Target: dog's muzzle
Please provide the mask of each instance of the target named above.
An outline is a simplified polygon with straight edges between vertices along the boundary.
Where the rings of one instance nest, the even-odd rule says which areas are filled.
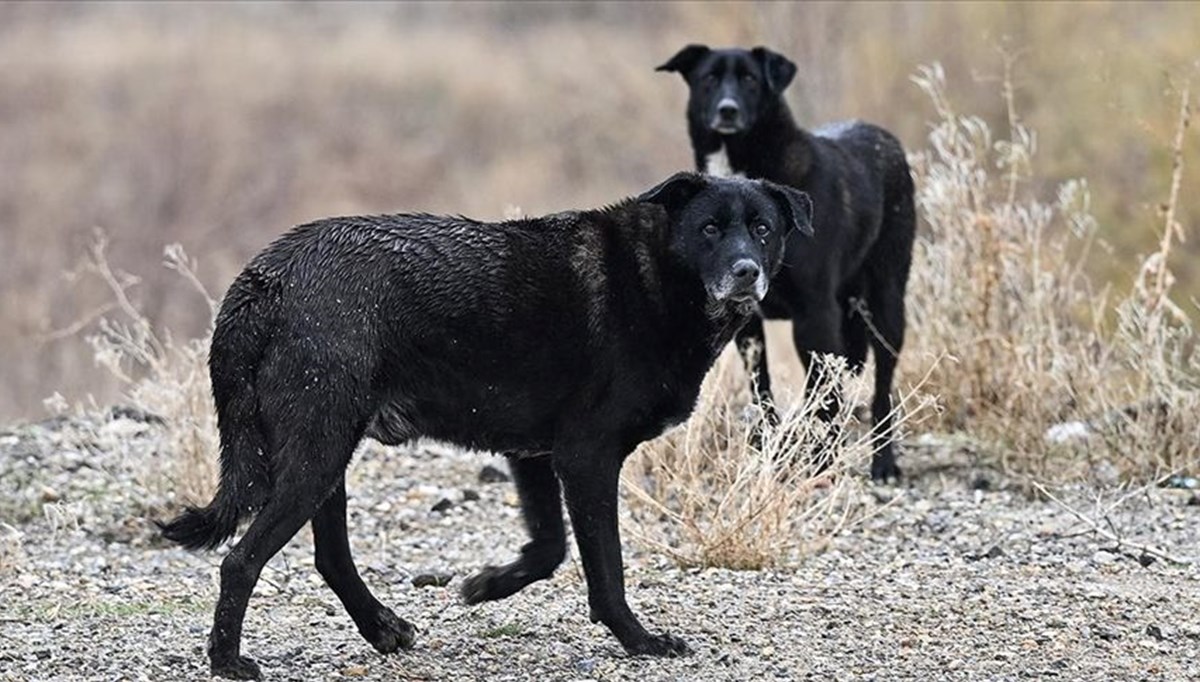
[[[728,272],[716,286],[708,288],[710,296],[719,303],[730,303],[740,306],[756,306],[765,296],[769,287],[769,279],[766,272],[752,259],[740,259],[733,264]]]
[[[744,126],[740,107],[736,101],[731,98],[724,98],[718,104],[710,125],[711,129],[721,134],[736,134],[743,131]]]

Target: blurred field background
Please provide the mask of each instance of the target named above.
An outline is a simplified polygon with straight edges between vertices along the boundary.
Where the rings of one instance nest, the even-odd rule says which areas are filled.
[[[92,393],[102,405],[116,397],[117,383],[95,360],[79,334],[113,296],[91,277],[73,277],[97,227],[109,234],[111,265],[144,278],[129,294],[154,323],[181,338],[201,337],[210,321],[208,306],[182,278],[160,266],[165,245],[178,242],[198,261],[198,278],[217,296],[251,255],[290,225],[331,214],[411,211],[454,212],[489,220],[516,206],[529,214],[599,205],[636,192],[692,162],[683,117],[686,90],[679,77],[652,71],[686,42],[770,46],[796,60],[801,70],[787,97],[806,126],[849,116],[871,120],[894,130],[912,151],[923,150],[935,113],[928,97],[909,80],[921,64],[941,62],[954,105],[1007,135],[1009,119],[1001,92],[1002,48],[1017,55],[1014,98],[1022,122],[1037,132],[1038,152],[1021,190],[1051,196],[1064,179],[1087,177],[1102,246],[1088,264],[1095,279],[1127,290],[1145,255],[1157,248],[1171,172],[1170,154],[1181,80],[1197,73],[1200,8],[1188,3],[734,4],[703,3],[421,4],[210,3],[0,3],[0,420],[43,417],[42,399],[58,391],[73,403]],[[1183,149],[1189,162],[1177,216],[1193,237],[1170,253],[1176,297],[1188,306],[1200,290],[1200,196],[1195,192],[1200,142],[1193,133]]]

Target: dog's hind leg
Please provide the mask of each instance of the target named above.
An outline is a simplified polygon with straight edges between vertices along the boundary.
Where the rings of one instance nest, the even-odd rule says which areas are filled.
[[[276,482],[271,499],[259,513],[244,535],[222,562],[220,570],[220,589],[208,649],[212,674],[233,679],[260,679],[260,672],[256,663],[240,654],[241,633],[248,600],[265,564],[294,536],[313,515],[327,493],[338,472],[326,472],[326,477],[314,472],[305,472],[305,477],[295,476],[280,477]]]
[[[346,494],[344,479],[337,484],[311,521],[315,550],[315,564],[318,571],[339,599],[365,639],[380,653],[391,653],[401,648],[412,648],[415,636],[414,627],[378,601],[363,582],[353,562],[347,534],[346,517]]]
[[[872,403],[874,452],[871,473],[873,480],[899,479],[901,472],[896,461],[894,440],[892,388],[895,370],[904,341],[906,322],[904,297],[909,271],[915,222],[910,186],[908,195],[893,206],[885,234],[868,264],[868,281],[867,304],[870,316],[868,322],[876,371],[873,402]]]
[[[460,590],[465,602],[472,604],[508,597],[535,581],[549,578],[565,557],[566,548],[565,527],[562,513],[561,486],[553,470],[550,456],[525,457],[510,454],[509,461],[521,503],[523,518],[531,540],[522,547],[520,558],[501,567],[489,566],[467,579]]]
[[[234,679],[258,679],[261,674],[256,663],[240,654],[241,635],[247,603],[264,566],[317,512],[338,484],[365,427],[367,410],[356,410],[363,402],[334,389],[316,396],[312,391],[298,392],[291,386],[293,376],[283,371],[284,382],[261,391],[262,416],[277,445],[273,456],[275,475],[270,498],[241,538],[222,562],[220,570],[220,591],[209,641],[208,653],[213,674]],[[259,385],[269,384],[278,374],[259,370]],[[325,375],[331,387],[337,386],[336,377],[330,372]]]
[[[902,290],[898,290],[891,282],[873,287],[871,303],[872,348],[875,364],[874,396],[872,403],[874,453],[871,472],[873,481],[899,478],[900,472],[897,464],[893,439],[893,403],[891,393],[895,370],[902,345],[905,325]]]

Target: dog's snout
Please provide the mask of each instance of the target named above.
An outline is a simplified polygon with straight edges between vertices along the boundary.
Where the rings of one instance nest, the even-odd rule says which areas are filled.
[[[732,121],[739,115],[740,109],[737,103],[731,99],[727,98],[720,101],[717,108],[718,116],[725,121]]]
[[[742,284],[752,283],[756,281],[760,273],[760,269],[757,263],[749,259],[741,259],[734,263],[731,269],[733,275],[738,282]]]

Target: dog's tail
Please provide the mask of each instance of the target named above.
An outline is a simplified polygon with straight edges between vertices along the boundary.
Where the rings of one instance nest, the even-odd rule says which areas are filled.
[[[210,350],[209,366],[220,434],[220,478],[218,492],[206,507],[189,507],[168,523],[159,524],[164,537],[189,549],[214,549],[235,533],[240,521],[258,511],[270,499],[272,484],[267,443],[259,424],[258,400],[255,379],[273,324],[263,307],[262,284],[252,275],[243,272],[230,288],[217,319]]]

